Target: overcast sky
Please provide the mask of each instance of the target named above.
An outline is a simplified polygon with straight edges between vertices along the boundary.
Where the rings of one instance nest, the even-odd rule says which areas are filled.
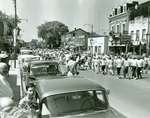
[[[29,41],[33,39],[37,39],[37,26],[47,21],[51,21],[56,20],[61,22],[65,24],[69,27],[69,30],[73,30],[76,26],[76,28],[83,28],[84,30],[91,31],[91,30],[90,26],[83,24],[93,24],[94,26],[94,31],[100,34],[104,34],[103,33],[108,31],[108,17],[112,9],[113,8],[119,6],[119,5],[132,0],[17,0],[17,13],[20,18],[22,18],[22,24],[21,22],[20,26],[22,29],[22,38],[27,41]],[[14,7],[13,0],[0,0],[0,10],[4,12],[9,15],[14,15]],[[146,0],[137,0],[140,1],[148,1]]]

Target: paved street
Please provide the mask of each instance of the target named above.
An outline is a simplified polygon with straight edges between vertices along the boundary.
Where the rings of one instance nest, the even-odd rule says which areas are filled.
[[[90,71],[80,71],[81,75],[86,77],[89,78],[89,79],[99,83],[110,90],[110,94],[109,98],[111,106],[112,106],[130,118],[150,118],[150,104],[149,100],[150,96],[150,85],[149,87],[150,82],[150,78],[148,78],[148,74],[146,77],[145,75],[145,79],[137,80],[120,79],[118,80],[116,76],[105,75],[99,74],[95,74],[94,72]]]

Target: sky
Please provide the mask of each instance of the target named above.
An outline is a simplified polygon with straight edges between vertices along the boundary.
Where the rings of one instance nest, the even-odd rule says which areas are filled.
[[[30,41],[33,39],[38,39],[37,32],[37,27],[42,24],[48,21],[52,21],[56,20],[61,22],[68,26],[68,27],[70,31],[74,30],[74,28],[81,28],[87,31],[91,31],[91,25],[85,25],[88,24],[93,24],[93,31],[99,34],[103,34],[104,32],[108,32],[109,27],[108,26],[108,17],[114,7],[116,7],[127,2],[131,2],[131,0],[16,0],[17,2],[17,15],[22,19],[20,24],[19,25],[21,28],[21,35],[22,39],[26,41]],[[14,15],[14,0],[0,0],[0,10],[5,13],[9,15]],[[138,0],[136,1],[143,2],[148,0]]]

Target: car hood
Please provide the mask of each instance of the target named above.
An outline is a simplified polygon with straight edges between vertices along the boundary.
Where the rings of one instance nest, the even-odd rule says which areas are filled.
[[[112,108],[109,109],[101,111],[97,111],[93,112],[84,113],[76,115],[69,115],[62,117],[57,117],[60,118],[128,118],[116,110]]]
[[[46,75],[42,75],[34,78],[37,80],[39,80],[43,79],[41,80],[46,79],[44,80],[53,79],[60,79],[67,78],[61,75],[48,75],[44,76]]]

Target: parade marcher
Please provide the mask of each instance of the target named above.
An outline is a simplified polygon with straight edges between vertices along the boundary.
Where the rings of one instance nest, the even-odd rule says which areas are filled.
[[[125,80],[128,74],[129,65],[129,61],[127,57],[126,56],[123,62],[123,73]]]
[[[8,73],[8,68],[7,64],[3,63],[0,63],[0,97],[13,97],[14,95],[13,96],[13,92],[12,88],[11,88],[9,83],[7,79],[8,79],[8,75],[9,71]]]
[[[144,59],[144,61],[143,68],[144,66],[143,70],[144,68],[144,73],[147,74],[148,72],[149,67],[150,63],[148,62],[150,62],[149,58],[145,56]]]
[[[118,80],[120,77],[121,68],[123,63],[123,62],[120,56],[119,56],[116,61],[116,66],[117,70]]]
[[[137,61],[137,78],[135,79],[142,79],[142,74],[141,73],[143,65],[143,61],[145,60],[138,58]]]
[[[96,74],[100,73],[99,72],[99,68],[100,62],[99,57],[96,57],[94,60],[94,66]]]
[[[136,70],[137,62],[136,57],[134,57],[130,60],[132,71],[132,79],[136,79]]]
[[[108,71],[111,75],[115,74],[113,72],[113,60],[110,56],[107,61],[108,67]]]
[[[68,61],[67,66],[66,64],[67,68],[67,75],[69,76],[78,75],[79,73],[77,71],[77,64],[73,57],[71,56],[69,60]]]
[[[101,61],[101,66],[102,74],[106,74],[106,70],[105,72],[106,66],[106,60],[104,56],[103,59]]]

